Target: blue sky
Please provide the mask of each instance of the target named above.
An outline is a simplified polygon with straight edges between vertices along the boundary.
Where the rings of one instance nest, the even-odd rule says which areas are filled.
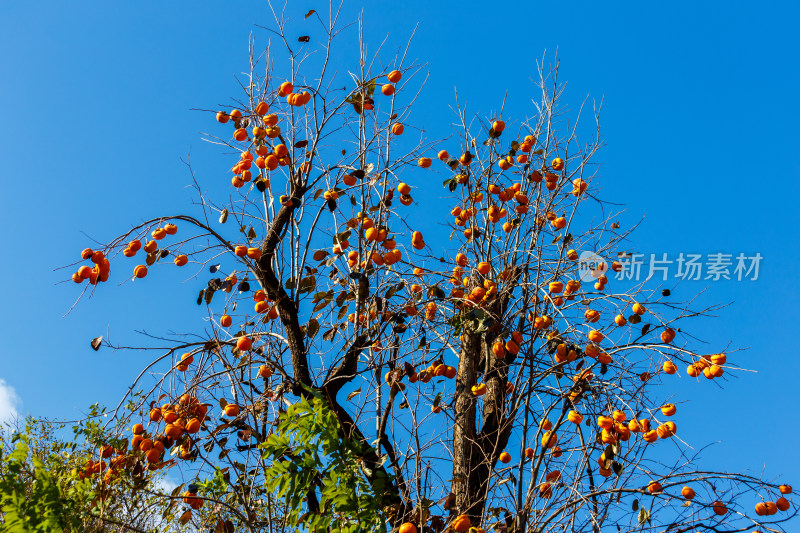
[[[799,404],[794,392],[799,365],[793,320],[800,302],[796,280],[800,246],[794,234],[800,165],[797,159],[800,75],[795,67],[797,5],[791,2],[731,2],[721,11],[718,3],[588,2],[523,2],[504,12],[490,2],[347,2],[342,19],[350,19],[363,7],[368,40],[376,46],[388,31],[390,57],[420,23],[409,55],[430,66],[430,78],[415,114],[439,119],[429,130],[430,137],[446,136],[455,86],[471,111],[490,116],[507,96],[510,108],[528,111],[536,60],[558,51],[568,106],[575,109],[587,94],[603,99],[602,126],[607,146],[600,154],[603,198],[624,204],[623,225],[640,224],[630,248],[647,253],[759,253],[763,256],[758,281],[686,282],[675,289],[685,294],[707,289],[701,301],[730,303],[717,320],[706,321],[697,333],[712,346],[748,347],[738,362],[759,373],[740,373],[723,384],[678,380],[674,393],[690,399],[692,417],[682,416],[681,437],[696,446],[722,441],[703,456],[709,466],[761,472],[798,479],[800,466],[787,457],[800,443],[800,429],[790,422]],[[245,69],[248,35],[263,43],[267,35],[255,26],[272,20],[264,2],[6,2],[0,3],[0,72],[2,180],[0,222],[5,230],[0,256],[6,303],[0,310],[4,343],[0,351],[0,410],[70,418],[95,400],[112,406],[144,363],[144,355],[90,350],[89,339],[102,334],[120,342],[136,342],[135,329],[157,334],[203,327],[194,302],[200,283],[176,272],[165,273],[144,289],[135,283],[116,287],[123,275],[112,269],[112,282],[65,317],[77,294],[66,270],[53,270],[74,261],[92,239],[107,240],[139,220],[174,211],[193,198],[184,159],[190,154],[200,181],[215,179],[224,167],[215,148],[200,141],[200,132],[213,128],[208,115],[189,108],[217,108],[238,92],[234,76]],[[309,8],[324,9],[324,5],[298,0],[288,12],[298,21]],[[177,285],[186,298],[167,297],[157,289]],[[352,31],[341,49],[342,55],[356,50]],[[511,112],[506,121],[523,119]]]

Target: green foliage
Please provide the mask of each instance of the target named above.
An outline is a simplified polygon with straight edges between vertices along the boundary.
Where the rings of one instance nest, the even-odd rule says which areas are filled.
[[[219,497],[224,494],[229,490],[229,484],[225,476],[225,469],[215,468],[214,474],[211,478],[203,480],[197,482],[197,486],[201,494],[213,497]]]
[[[343,533],[368,532],[386,532],[386,525],[379,483],[374,490],[367,481],[359,457],[363,454],[360,444],[343,436],[338,420],[325,401],[318,396],[309,401],[303,398],[281,415],[276,431],[261,446],[265,458],[270,458],[273,462],[266,472],[267,488],[276,493],[277,498],[285,501],[288,508],[287,525],[292,528],[303,527],[310,531],[325,531],[330,529]],[[319,513],[310,508],[309,499],[319,501]]]
[[[127,451],[128,444],[126,439],[115,436],[98,421],[105,409],[93,405],[89,411],[89,417],[71,428],[61,424],[29,417],[24,427],[13,433],[0,430],[0,531],[13,533],[79,531],[83,533],[105,532],[118,527],[136,531],[163,532],[170,527],[169,520],[159,519],[155,510],[157,499],[154,482],[162,474],[140,467],[134,467],[135,455],[114,455],[123,459],[111,481],[103,481],[104,473],[86,475],[88,461],[100,459],[98,451],[101,446],[111,446]]]
[[[30,451],[28,435],[15,435],[16,444],[10,452],[0,440],[0,508],[3,514],[3,531],[18,533],[68,531],[80,528],[81,522],[80,513],[95,496],[89,481],[81,481],[62,476],[57,472],[49,471],[42,460]]]

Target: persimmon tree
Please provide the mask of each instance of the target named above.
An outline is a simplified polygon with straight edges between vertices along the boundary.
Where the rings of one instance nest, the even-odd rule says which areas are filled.
[[[592,252],[618,270],[619,243],[628,236],[599,195],[601,179],[594,161],[602,142],[596,108],[585,127],[581,114],[566,112],[557,66],[538,65],[533,106],[473,117],[455,101],[456,128],[443,142],[425,138],[425,118],[412,113],[424,83],[425,67],[408,59],[406,50],[391,58],[368,54],[359,31],[360,57],[338,58],[335,43],[356,33],[340,24],[335,8],[326,20],[314,12],[297,24],[322,44],[288,38],[287,22],[278,15],[271,29],[272,45],[261,55],[251,49],[248,74],[233,108],[209,110],[209,142],[230,154],[229,193],[201,193],[193,211],[154,218],[132,227],[98,250],[85,249],[74,279],[89,295],[110,278],[110,266],[147,292],[147,280],[167,268],[195,268],[199,309],[207,316],[209,329],[145,351],[153,356],[124,399],[150,412],[146,420],[118,420],[133,430],[130,453],[149,468],[176,468],[193,481],[180,502],[165,496],[164,506],[198,528],[223,530],[425,530],[602,531],[778,530],[796,511],[787,500],[792,488],[745,473],[711,472],[695,462],[674,421],[689,414],[667,402],[670,382],[683,372],[703,383],[738,370],[728,354],[699,351],[690,332],[711,309],[696,309],[646,285],[620,290],[599,266],[588,275],[578,253]],[[442,191],[434,208],[420,209],[413,197],[422,189]],[[181,286],[175,296],[195,298]],[[511,114],[527,119],[504,122]]]

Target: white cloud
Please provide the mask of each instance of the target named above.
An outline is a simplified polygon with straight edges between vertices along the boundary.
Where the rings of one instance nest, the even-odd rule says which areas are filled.
[[[165,494],[169,494],[180,484],[167,475],[166,475],[155,480],[155,490],[161,492]]]
[[[18,409],[21,405],[21,401],[14,388],[9,385],[2,379],[0,379],[0,423],[5,422],[11,422],[15,420],[19,417]]]

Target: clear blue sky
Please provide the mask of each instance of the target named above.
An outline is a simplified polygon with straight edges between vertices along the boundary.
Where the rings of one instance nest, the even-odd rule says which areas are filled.
[[[600,153],[603,197],[626,205],[625,225],[643,221],[630,247],[648,253],[761,253],[760,280],[753,282],[685,283],[678,288],[684,295],[707,288],[703,302],[731,302],[717,320],[706,321],[696,333],[714,347],[750,347],[736,358],[758,374],[740,373],[723,384],[677,379],[675,393],[691,399],[680,420],[682,438],[697,446],[723,441],[703,455],[709,466],[739,470],[747,468],[800,483],[800,465],[791,457],[800,443],[796,378],[800,369],[796,346],[800,244],[795,234],[800,176],[797,148],[800,143],[800,74],[796,67],[798,6],[793,2],[719,2],[519,2],[507,11],[497,11],[498,3],[409,1],[363,3],[369,40],[376,46],[389,31],[391,56],[420,20],[411,56],[430,64],[431,76],[415,115],[449,123],[454,86],[472,111],[491,114],[508,91],[510,109],[528,109],[536,60],[558,49],[570,107],[576,108],[587,93],[604,100],[602,122],[607,147]],[[4,232],[0,254],[5,303],[1,309],[0,379],[19,396],[19,412],[69,418],[94,401],[113,405],[145,361],[145,355],[90,351],[89,339],[102,333],[121,343],[136,343],[135,328],[158,334],[201,327],[202,321],[194,300],[201,284],[172,270],[142,284],[117,285],[128,273],[112,269],[112,281],[63,319],[77,294],[67,271],[53,269],[72,262],[92,238],[107,240],[139,220],[175,211],[191,199],[190,177],[181,160],[190,152],[201,182],[226,179],[215,148],[201,142],[199,132],[213,128],[210,117],[189,108],[214,108],[238,93],[234,75],[246,69],[247,38],[251,32],[263,44],[266,34],[255,26],[272,20],[263,2],[30,2],[0,2],[0,75],[2,183],[0,218]],[[297,20],[310,8],[324,9],[323,3],[292,1],[290,12]],[[167,298],[159,290],[177,284],[180,298]],[[363,4],[349,1],[343,19],[351,18]],[[353,51],[353,32],[342,52]]]

